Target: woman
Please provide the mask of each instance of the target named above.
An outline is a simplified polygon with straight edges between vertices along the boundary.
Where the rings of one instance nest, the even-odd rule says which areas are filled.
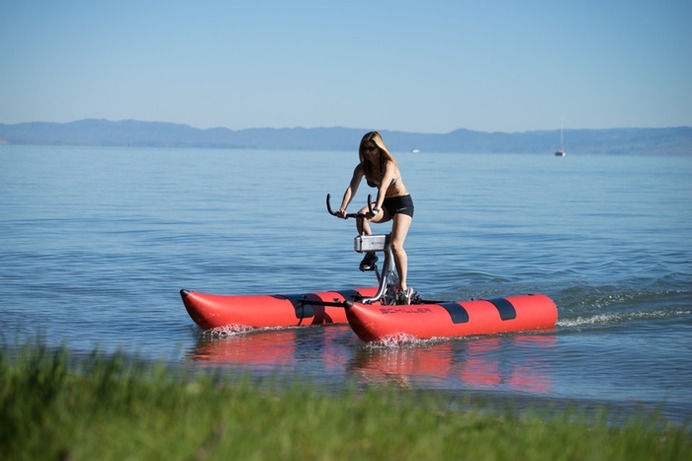
[[[337,215],[345,219],[347,207],[355,196],[363,176],[370,187],[378,187],[377,197],[371,212],[367,205],[358,212],[366,216],[357,218],[356,224],[359,234],[371,235],[370,222],[381,223],[392,220],[391,247],[399,279],[399,293],[396,301],[401,304],[410,304],[415,292],[407,283],[407,255],[404,249],[404,242],[411,224],[414,210],[413,201],[402,180],[400,171],[396,160],[388,150],[380,134],[374,130],[365,134],[360,142],[359,151],[360,163],[356,166],[350,183],[345,192]],[[378,258],[374,252],[367,252],[360,266],[360,271],[373,270]]]

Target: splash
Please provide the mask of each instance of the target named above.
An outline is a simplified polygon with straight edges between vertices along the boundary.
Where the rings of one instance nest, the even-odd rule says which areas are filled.
[[[449,340],[449,338],[439,338],[421,339],[409,334],[403,333],[397,333],[369,343],[367,343],[367,347],[374,349],[389,349],[407,347],[425,347]]]
[[[619,315],[615,314],[600,314],[595,316],[585,317],[578,317],[575,319],[558,320],[555,326],[562,327],[574,327],[586,325],[603,325],[615,322]]]
[[[223,338],[239,336],[243,336],[256,333],[293,330],[298,330],[304,327],[288,327],[284,326],[262,327],[256,327],[240,324],[231,324],[202,331],[201,335],[209,339]]]
[[[598,314],[590,316],[581,316],[574,319],[561,319],[555,324],[559,327],[575,327],[593,325],[612,325],[624,323],[628,321],[638,320],[661,319],[675,317],[682,317],[691,315],[692,311],[688,310],[678,310],[676,311],[658,311],[646,312],[616,313]]]
[[[246,325],[236,324],[231,324],[223,326],[204,331],[202,335],[208,338],[224,338],[248,333],[252,331],[256,331],[257,329]]]

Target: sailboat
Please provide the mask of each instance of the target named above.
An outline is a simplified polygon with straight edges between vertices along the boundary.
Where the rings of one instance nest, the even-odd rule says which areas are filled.
[[[562,157],[566,155],[566,153],[563,146],[563,122],[561,119],[560,139],[560,148],[553,154],[556,156]]]

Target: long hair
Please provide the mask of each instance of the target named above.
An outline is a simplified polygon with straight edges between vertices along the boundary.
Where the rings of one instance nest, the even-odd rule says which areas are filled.
[[[370,131],[362,137],[359,147],[359,156],[360,162],[363,166],[366,179],[377,179],[372,177],[372,173],[369,162],[365,162],[365,151],[364,147],[367,142],[372,141],[377,146],[384,158],[397,164],[396,160],[386,146],[382,137],[377,131]],[[386,162],[382,162],[383,165]],[[383,171],[382,167],[380,171]]]

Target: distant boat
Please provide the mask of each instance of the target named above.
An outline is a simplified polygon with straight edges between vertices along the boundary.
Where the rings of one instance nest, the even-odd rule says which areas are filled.
[[[554,155],[557,156],[561,157],[566,156],[566,153],[563,146],[563,123],[561,119],[560,139],[560,148],[556,151],[555,151]]]
[[[411,153],[420,153],[420,149],[414,148],[415,149],[411,149]]]

